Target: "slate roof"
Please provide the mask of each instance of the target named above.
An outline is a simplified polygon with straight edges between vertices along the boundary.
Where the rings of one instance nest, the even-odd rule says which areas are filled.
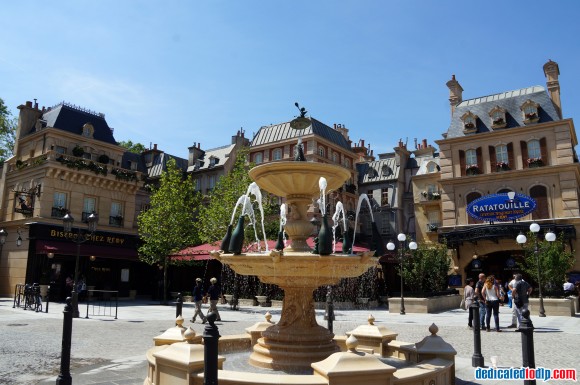
[[[540,86],[533,86],[527,88],[466,100],[457,105],[453,114],[450,126],[447,132],[447,138],[453,138],[466,136],[461,118],[465,113],[469,111],[478,116],[477,123],[477,134],[495,131],[491,126],[491,119],[488,114],[494,107],[499,106],[506,110],[506,127],[497,130],[504,130],[512,128],[525,126],[520,106],[529,99],[539,104],[539,119],[538,123],[561,120],[551,99],[544,87]]]
[[[188,164],[188,160],[164,153],[165,152],[160,152],[154,156],[152,164],[149,168],[147,172],[148,177],[152,178],[156,178],[160,177],[163,172],[167,169],[167,162],[171,159],[175,159],[177,167],[184,172],[187,170]]]
[[[393,181],[398,179],[400,170],[400,166],[397,166],[395,157],[391,158],[383,159],[356,164],[358,175],[358,184],[378,183],[388,181]]]
[[[113,135],[113,131],[108,125],[103,114],[99,114],[73,106],[64,102],[43,113],[42,119],[47,127],[52,127],[75,134],[82,135],[83,124],[90,123],[94,126],[94,133],[93,138],[100,141],[116,145],[117,143]]]
[[[328,140],[333,143],[350,151],[351,148],[347,139],[338,131],[313,118],[310,118],[312,122],[311,126],[303,130],[295,130],[290,127],[290,122],[286,122],[268,126],[261,127],[252,140],[250,147],[252,147],[270,143],[277,142],[314,134]]]
[[[201,161],[200,167],[197,169],[195,164],[188,167],[187,170],[189,172],[206,170],[210,168],[210,159],[212,157],[218,158],[218,162],[211,167],[212,168],[219,167],[223,167],[228,157],[235,147],[235,144],[231,144],[212,149],[206,150],[203,156],[198,159]]]

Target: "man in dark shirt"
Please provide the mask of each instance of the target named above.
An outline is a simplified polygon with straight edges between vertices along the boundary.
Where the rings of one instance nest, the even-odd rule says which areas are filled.
[[[207,320],[203,313],[201,308],[203,297],[205,293],[203,287],[201,278],[196,278],[196,285],[194,288],[192,293],[194,298],[195,306],[195,313],[191,321],[194,323],[198,314],[202,320],[202,323],[205,324]]]
[[[486,308],[484,299],[482,295],[483,286],[485,282],[486,275],[480,272],[478,282],[476,283],[475,290],[475,295],[479,302],[479,310],[480,326],[482,330],[485,329],[485,322]]]
[[[522,315],[523,311],[528,309],[529,299],[529,295],[533,289],[527,282],[523,280],[522,274],[516,274],[515,279],[515,283],[512,294],[513,298],[513,303],[516,309],[516,313],[518,321],[518,328],[515,330],[518,331],[521,325]],[[522,306],[518,306],[519,303]]]

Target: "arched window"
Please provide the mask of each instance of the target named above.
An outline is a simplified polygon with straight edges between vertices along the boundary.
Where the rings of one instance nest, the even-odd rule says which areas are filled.
[[[481,197],[481,194],[477,192],[472,192],[466,195],[466,206],[468,205],[475,200]],[[468,224],[471,224],[482,223],[482,221],[478,220],[475,219],[468,215],[467,217],[468,221]]]
[[[318,155],[321,157],[325,157],[325,151],[324,147],[320,146],[319,148],[318,146]]]
[[[540,185],[535,185],[530,190],[530,195],[536,202],[536,209],[532,213],[532,220],[542,219],[546,219],[550,218],[549,212],[547,192],[547,187]]]
[[[434,162],[429,162],[427,165],[427,172],[429,173],[433,173],[437,171],[438,171],[437,164]]]
[[[282,149],[278,148],[277,148],[273,150],[272,156],[272,160],[274,160],[274,161],[282,159]]]
[[[257,152],[259,153],[254,154],[254,163],[259,164],[263,162],[263,154],[261,152]]]

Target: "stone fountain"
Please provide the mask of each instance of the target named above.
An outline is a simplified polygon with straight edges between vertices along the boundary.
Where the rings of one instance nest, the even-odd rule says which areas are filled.
[[[249,174],[261,189],[284,198],[289,209],[285,230],[291,241],[291,245],[282,251],[276,250],[266,253],[227,254],[217,251],[212,253],[213,257],[228,265],[237,273],[243,275],[256,275],[263,283],[276,284],[285,291],[280,321],[263,332],[250,357],[250,363],[256,366],[288,371],[301,370],[310,368],[311,363],[322,360],[339,350],[333,339],[335,334],[316,323],[313,296],[314,290],[323,285],[335,285],[343,278],[360,276],[377,262],[373,251],[357,254],[337,254],[325,255],[313,254],[305,240],[312,234],[313,228],[307,216],[307,210],[313,198],[319,195],[319,178],[325,177],[328,189],[338,189],[350,176],[350,171],[340,166],[320,163],[288,161],[264,164],[251,169]]]

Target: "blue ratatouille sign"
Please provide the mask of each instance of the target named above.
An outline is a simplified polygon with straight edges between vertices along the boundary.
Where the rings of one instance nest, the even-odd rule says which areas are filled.
[[[534,199],[526,195],[510,193],[502,193],[484,196],[473,201],[468,205],[466,210],[468,215],[478,220],[489,222],[502,221],[511,221],[525,216],[536,210],[536,203]]]

